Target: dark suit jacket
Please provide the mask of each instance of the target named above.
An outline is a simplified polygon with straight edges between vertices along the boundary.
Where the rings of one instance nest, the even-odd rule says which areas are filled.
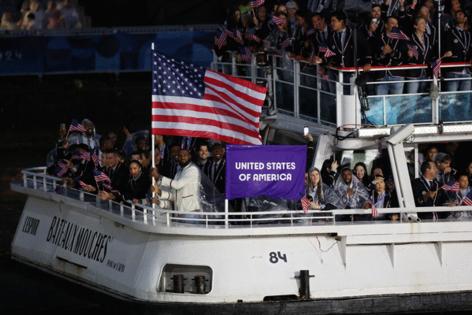
[[[122,194],[124,193],[129,177],[129,172],[128,168],[125,164],[121,163],[119,163],[115,168],[115,169],[108,168],[104,171],[109,177],[111,181],[111,185],[113,190],[118,191]]]
[[[419,178],[416,178],[413,182],[413,190],[415,201],[416,207],[426,207],[441,206],[446,202],[447,198],[445,192],[441,189],[439,184],[436,179],[432,181],[434,182],[429,188],[422,177]],[[418,217],[422,219],[429,219],[433,218],[432,213],[418,213]],[[425,195],[428,191],[436,191],[437,190],[438,192],[435,199],[429,198]],[[448,213],[444,212],[439,212],[438,215],[439,218],[447,217]]]
[[[224,193],[225,191],[226,168],[226,160],[223,158],[214,171],[213,169],[216,162],[215,160],[208,161],[203,168],[203,172],[213,183],[217,189],[220,193]]]
[[[350,67],[354,66],[355,62],[354,57],[354,48],[357,47],[357,65],[362,66],[366,64],[370,64],[372,60],[372,56],[370,48],[361,32],[357,32],[357,46],[354,45],[354,35],[352,29],[346,26],[346,32],[344,45],[341,45],[340,39],[338,33],[336,32],[331,33],[328,43],[329,43],[329,49],[333,51],[336,55],[333,56],[328,59],[328,63],[329,63],[336,67]]]

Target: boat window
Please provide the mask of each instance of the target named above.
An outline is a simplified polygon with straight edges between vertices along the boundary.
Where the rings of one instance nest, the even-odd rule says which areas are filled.
[[[163,269],[158,288],[159,292],[185,293],[202,294],[206,294],[210,292],[212,287],[212,271],[210,267],[206,266],[186,265],[166,264]]]

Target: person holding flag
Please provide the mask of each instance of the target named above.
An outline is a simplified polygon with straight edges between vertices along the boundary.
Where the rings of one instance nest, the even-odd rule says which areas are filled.
[[[386,186],[384,178],[382,175],[376,175],[372,183],[375,186],[369,198],[363,207],[367,209],[369,208],[372,210],[371,217],[376,220],[379,220],[391,218],[393,220],[399,219],[397,214],[379,214],[378,209],[397,207],[398,203],[394,195],[390,192],[386,190]]]
[[[372,63],[372,56],[370,48],[360,31],[357,34],[357,42],[354,41],[354,30],[345,24],[347,19],[345,12],[337,11],[331,15],[331,24],[332,32],[328,40],[328,49],[332,52],[327,54],[325,51],[326,62],[333,67],[351,67],[358,66],[362,67],[363,71],[369,71]],[[330,79],[337,82],[338,71],[329,71],[328,74]],[[348,84],[344,86],[344,93],[347,95],[351,94],[350,86]],[[344,82],[349,82],[352,75],[352,73],[345,73],[344,78]]]
[[[414,31],[410,36],[410,40],[407,44],[407,64],[429,64],[432,62],[435,51],[430,38],[426,31],[427,21],[421,17],[417,17],[413,23]],[[418,80],[424,80],[428,78],[427,69],[413,69],[406,72],[407,80],[413,82],[408,82],[406,86],[406,90],[408,94],[421,93],[426,92],[427,82],[418,82]],[[416,106],[413,111],[416,112]]]
[[[399,66],[404,65],[407,61],[407,43],[409,39],[405,34],[400,31],[397,18],[393,17],[389,17],[385,25],[385,30],[376,38],[374,57],[376,61],[376,65],[388,67],[393,66]],[[405,70],[386,70],[377,72],[377,81],[382,82],[376,85],[376,94],[379,95],[403,94]],[[408,110],[403,102],[398,102],[398,99],[387,98],[387,107],[391,110],[387,115],[388,119],[387,124],[396,124],[400,123],[399,119]]]
[[[267,88],[248,81],[191,65],[167,57],[158,53],[153,48],[152,57],[152,145],[154,149],[155,135],[168,135],[206,138],[233,144],[261,144],[261,138],[259,132],[259,126],[262,107],[266,97]],[[200,169],[190,161],[190,155],[188,151],[180,150],[178,157],[180,167],[173,179],[161,176],[153,170],[154,176],[158,184],[154,189],[154,193],[160,194],[159,199],[173,200],[176,207],[180,210],[196,211],[200,209],[199,191],[200,179]],[[186,198],[186,192],[192,192],[192,198]],[[161,189],[161,185],[167,189]]]
[[[435,162],[431,161],[424,161],[421,165],[420,169],[422,176],[413,180],[413,191],[415,202],[417,207],[427,207],[442,206],[447,201],[445,192],[440,186],[436,178],[438,170]],[[420,219],[434,219],[438,217],[438,214],[443,216],[444,212],[437,213],[427,212],[422,212],[417,214]]]
[[[469,185],[469,180],[467,174],[461,174],[458,176],[458,180],[452,187],[455,189],[448,189],[447,193],[449,201],[448,204],[451,206],[472,206],[472,189]],[[451,212],[450,218],[456,219],[469,218],[472,216],[472,213],[469,211],[463,211],[459,212]]]

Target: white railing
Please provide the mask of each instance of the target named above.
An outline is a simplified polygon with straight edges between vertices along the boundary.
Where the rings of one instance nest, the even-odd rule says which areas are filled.
[[[156,208],[147,205],[120,203],[111,200],[103,201],[93,194],[65,186],[62,179],[45,174],[45,167],[40,167],[22,170],[22,182],[17,184],[25,188],[59,195],[86,203],[131,222],[154,226],[180,227],[187,226],[194,228],[219,228],[223,229],[236,228],[248,228],[300,226],[325,225],[343,224],[352,219],[356,220],[357,215],[371,215],[371,209],[341,209],[325,211],[321,210],[311,210],[307,211],[299,210],[262,211],[242,212],[186,212]],[[414,214],[420,212],[453,212],[472,211],[472,206],[456,206],[454,207],[426,207],[410,209],[394,208],[378,209],[378,214],[400,214],[400,222],[407,218],[406,214]],[[362,221],[367,224],[375,221]]]
[[[363,69],[324,67],[300,60],[278,55],[269,55],[261,62],[259,55],[252,55],[251,62],[240,62],[237,52],[230,52],[226,58],[218,58],[215,54],[212,69],[263,84],[267,84],[270,90],[271,111],[276,111],[316,123],[322,126],[343,128],[354,125],[358,128],[366,125],[373,126],[388,126],[411,123],[418,124],[437,124],[441,122],[452,122],[456,123],[472,121],[472,108],[468,111],[472,96],[472,90],[448,91],[447,87],[450,82],[459,82],[471,81],[472,77],[454,78],[445,77],[437,81],[431,78],[407,79],[399,81],[381,81],[370,78],[361,91],[357,87],[354,80]],[[427,65],[407,65],[389,67],[373,66],[370,71],[372,73],[396,70],[415,70],[426,69]],[[377,94],[373,92],[380,86],[390,86],[396,83],[404,84],[401,94]],[[441,69],[453,68],[462,69],[471,67],[471,63],[443,63]],[[415,93],[403,93],[407,85],[413,83],[423,84],[423,89]],[[363,95],[360,99],[357,94]],[[463,113],[458,106],[464,109]]]

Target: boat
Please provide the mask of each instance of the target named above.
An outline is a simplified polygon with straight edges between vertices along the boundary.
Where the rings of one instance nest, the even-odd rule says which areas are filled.
[[[265,143],[301,143],[303,127],[309,127],[316,139],[314,165],[319,167],[324,160],[334,155],[355,160],[360,156],[371,161],[381,147],[387,151],[400,207],[377,209],[380,214],[400,214],[398,221],[375,220],[345,221],[342,217],[371,214],[371,209],[301,210],[200,212],[188,220],[178,211],[143,205],[130,205],[97,199],[95,195],[64,186],[61,179],[47,175],[44,167],[30,168],[22,170],[22,179],[11,183],[12,190],[28,196],[12,244],[12,259],[125,301],[175,313],[222,314],[341,314],[460,311],[472,311],[472,221],[447,219],[436,220],[418,220],[418,214],[425,212],[455,212],[472,211],[472,206],[416,207],[408,168],[412,165],[417,176],[419,146],[436,142],[472,142],[472,116],[460,121],[445,121],[440,119],[443,104],[451,99],[452,92],[440,92],[433,97],[428,93],[402,96],[407,104],[415,97],[424,97],[427,120],[391,124],[387,122],[389,96],[367,96],[371,107],[366,109],[355,83],[350,81],[352,94],[344,95],[342,74],[356,69],[339,69],[339,82],[331,82],[335,90],[323,89],[323,81],[314,70],[317,66],[284,57],[274,56],[262,63],[254,57],[248,65],[214,60],[212,68],[259,82],[265,82],[269,87],[269,99],[262,124]],[[365,121],[376,118],[380,123],[366,125]],[[307,99],[312,100],[316,106],[306,107]],[[408,162],[405,152],[414,157]]]

